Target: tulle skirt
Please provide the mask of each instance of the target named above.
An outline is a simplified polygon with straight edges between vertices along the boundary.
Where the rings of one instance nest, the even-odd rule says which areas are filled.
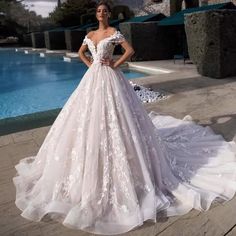
[[[156,222],[158,216],[162,215],[169,216],[185,214],[194,208],[201,211],[208,210],[214,199],[229,200],[234,196],[236,189],[236,149],[234,143],[225,141],[221,135],[217,135],[208,127],[202,127],[187,119],[180,120],[169,116],[163,116],[151,111],[149,115],[130,84],[119,69],[114,70],[109,67],[98,64],[92,64],[85,74],[78,86],[71,95],[51,127],[36,156],[25,157],[15,167],[18,173],[13,179],[16,189],[16,206],[22,211],[21,215],[32,221],[40,221],[46,215],[68,227],[98,234],[110,235],[123,233],[142,225],[145,220]]]

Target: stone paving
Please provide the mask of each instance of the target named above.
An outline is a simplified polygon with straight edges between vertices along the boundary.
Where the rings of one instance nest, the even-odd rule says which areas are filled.
[[[193,65],[189,64],[183,65],[180,61],[175,64],[171,61],[154,61],[150,62],[139,62],[130,64],[144,66],[157,67],[174,71],[173,73],[161,74],[135,80],[135,83],[151,87],[154,91],[161,88],[172,95],[168,99],[144,105],[148,111],[153,110],[162,114],[171,115],[180,118],[182,118],[189,113],[195,121],[203,125],[208,125],[212,127],[214,131],[221,134],[229,141],[235,139],[236,135],[236,78],[231,78],[218,80],[200,76]],[[94,235],[88,233],[69,229],[58,223],[46,219],[42,222],[37,223],[29,221],[20,216],[21,211],[17,209],[14,203],[15,195],[15,190],[12,179],[16,173],[14,167],[19,160],[27,156],[36,155],[50,127],[49,126],[6,135],[0,137],[0,221],[0,236],[85,236]],[[132,236],[219,236],[223,235],[232,236],[236,236],[236,196],[230,201],[222,204],[214,203],[209,211],[205,212],[201,212],[194,210],[183,216],[173,217],[162,219],[158,219],[156,224],[147,222],[142,226],[123,235]]]

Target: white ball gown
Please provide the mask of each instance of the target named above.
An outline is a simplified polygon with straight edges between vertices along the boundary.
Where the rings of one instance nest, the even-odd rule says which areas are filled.
[[[171,216],[185,214],[194,208],[201,211],[208,210],[213,200],[229,200],[234,196],[236,189],[236,169],[235,144],[225,141],[221,135],[217,135],[208,127],[202,127],[191,121],[176,119],[170,116],[161,116],[152,111],[148,114],[129,82],[124,77],[120,69],[114,69],[100,63],[100,59],[104,57],[112,58],[115,45],[125,40],[120,31],[116,31],[113,35],[100,41],[97,46],[86,35],[82,43],[87,45],[93,57],[93,62],[55,120],[36,156],[26,157],[15,166],[17,174],[13,179],[16,189],[16,197],[15,204],[22,211],[21,216],[32,221],[40,221],[46,215],[68,227],[98,234],[111,235],[123,233],[142,225],[144,221],[149,220],[156,222],[159,215]]]

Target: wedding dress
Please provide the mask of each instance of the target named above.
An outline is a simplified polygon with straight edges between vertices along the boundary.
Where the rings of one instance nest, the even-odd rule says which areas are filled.
[[[233,142],[226,142],[221,135],[217,135],[208,127],[202,127],[189,120],[176,119],[170,116],[163,116],[153,112],[147,113],[129,82],[125,79],[120,69],[114,69],[100,63],[100,59],[104,57],[112,58],[114,47],[125,39],[119,30],[112,35],[100,41],[97,46],[86,36],[83,42],[89,49],[93,57],[93,62],[55,120],[36,156],[27,157],[23,159],[15,166],[17,174],[13,179],[16,189],[16,206],[22,211],[21,215],[27,219],[34,221],[39,221],[46,215],[68,227],[98,234],[110,235],[123,233],[142,225],[145,220],[156,222],[158,217],[162,215],[169,216],[185,214],[194,208],[201,211],[208,210],[213,200],[229,200],[234,196],[236,189],[236,162],[234,146]]]

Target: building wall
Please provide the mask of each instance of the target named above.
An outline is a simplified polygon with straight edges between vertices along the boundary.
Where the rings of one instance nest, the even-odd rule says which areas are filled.
[[[134,12],[136,16],[145,15],[153,13],[162,13],[166,15],[170,15],[170,1],[174,1],[172,0],[158,0],[158,2],[154,2],[151,0],[116,0],[115,2],[118,4],[128,5]]]
[[[134,12],[136,16],[149,14],[154,13],[162,13],[166,15],[167,16],[169,16],[187,7],[195,7],[199,6],[212,4],[229,2],[230,0],[191,0],[193,1],[186,0],[186,3],[190,5],[189,6],[185,4],[185,0],[116,0],[116,4],[121,4],[128,5]],[[233,2],[236,6],[236,0],[231,0],[232,3]]]
[[[222,3],[229,2],[229,0],[228,1],[226,0],[207,0],[208,4],[213,4]],[[230,1],[236,5],[236,0],[232,0]]]

